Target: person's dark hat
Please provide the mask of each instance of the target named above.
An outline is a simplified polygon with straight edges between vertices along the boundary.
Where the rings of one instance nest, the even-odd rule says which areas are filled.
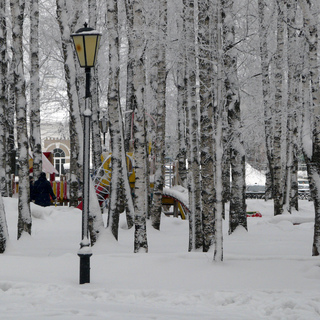
[[[46,174],[43,172],[40,173],[40,178],[46,178]]]

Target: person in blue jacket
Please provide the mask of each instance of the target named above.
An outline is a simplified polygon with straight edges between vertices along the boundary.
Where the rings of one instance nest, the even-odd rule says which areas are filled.
[[[34,194],[35,204],[45,207],[51,205],[51,202],[50,195],[53,200],[57,199],[56,198],[50,183],[46,178],[46,173],[42,172],[39,177],[39,178],[34,184],[33,192]]]

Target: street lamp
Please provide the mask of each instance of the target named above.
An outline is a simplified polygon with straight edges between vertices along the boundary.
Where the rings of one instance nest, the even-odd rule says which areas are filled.
[[[78,255],[80,258],[80,284],[90,283],[90,258],[92,254],[89,237],[88,228],[89,206],[90,184],[90,124],[92,112],[91,111],[90,99],[91,95],[90,90],[90,71],[96,62],[101,35],[95,30],[87,26],[86,22],[83,27],[71,35],[80,65],[80,67],[85,68],[86,79],[85,96],[84,124],[83,147],[83,177],[82,210],[82,238]]]

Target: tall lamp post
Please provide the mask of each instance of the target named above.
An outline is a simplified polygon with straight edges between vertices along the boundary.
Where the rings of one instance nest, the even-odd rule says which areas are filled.
[[[82,216],[82,238],[78,255],[80,258],[80,284],[90,283],[90,258],[92,254],[89,237],[88,228],[89,206],[90,184],[90,126],[92,111],[91,113],[90,72],[91,68],[95,65],[97,57],[101,34],[95,30],[87,26],[86,22],[83,27],[71,35],[80,65],[80,67],[85,68],[86,79],[85,96],[85,109],[83,114],[84,118],[83,153],[83,171]]]

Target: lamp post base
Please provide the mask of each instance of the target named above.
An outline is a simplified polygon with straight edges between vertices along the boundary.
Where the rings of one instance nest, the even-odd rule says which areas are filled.
[[[80,258],[80,278],[79,283],[82,284],[86,283],[90,283],[90,258],[92,255],[92,253],[78,253],[78,255]]]

